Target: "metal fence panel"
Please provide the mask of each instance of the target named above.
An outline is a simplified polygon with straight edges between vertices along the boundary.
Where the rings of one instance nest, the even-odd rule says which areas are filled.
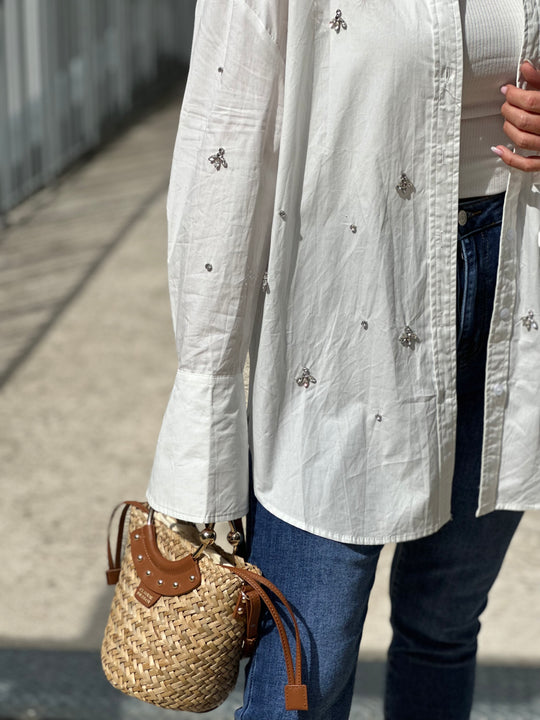
[[[100,142],[109,128],[130,111],[141,94],[159,79],[163,67],[188,65],[196,0],[0,0],[0,214],[4,213],[38,188],[49,182],[72,161]]]
[[[0,213],[2,212],[4,205],[10,193],[10,170],[11,160],[9,150],[9,126],[7,104],[7,61],[6,52],[0,49],[0,159]],[[0,0],[0,40],[6,38],[6,19],[5,4],[4,0]]]

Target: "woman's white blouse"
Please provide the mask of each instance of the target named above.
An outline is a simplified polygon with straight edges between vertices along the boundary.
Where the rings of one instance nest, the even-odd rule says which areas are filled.
[[[170,293],[178,354],[178,371],[159,438],[147,499],[157,510],[191,521],[217,521],[244,515],[248,505],[248,446],[252,449],[255,492],[264,506],[284,520],[319,535],[347,542],[374,543],[412,539],[434,532],[450,519],[456,416],[456,234],[459,170],[462,72],[462,44],[459,0],[386,0],[385,4],[356,0],[240,0],[198,0],[191,64],[174,155],[168,200]],[[499,275],[488,352],[482,473],[477,510],[540,508],[540,177],[513,170],[509,181],[501,239]],[[525,22],[522,56],[540,67],[540,0],[524,0]],[[249,347],[251,364],[249,422],[246,416],[242,371]]]

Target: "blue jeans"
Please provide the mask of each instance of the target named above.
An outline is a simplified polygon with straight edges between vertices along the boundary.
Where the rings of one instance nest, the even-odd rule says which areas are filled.
[[[479,618],[522,513],[498,511],[476,519],[482,439],[486,346],[494,295],[503,195],[461,201],[458,234],[458,412],[455,468],[452,499],[453,520],[432,536],[396,545],[390,583],[393,637],[388,653],[385,701],[385,720],[468,720],[473,696]],[[302,636],[306,679],[310,708],[308,712],[285,712],[283,694],[286,677],[279,637],[272,622],[263,617],[258,648],[248,666],[243,707],[236,711],[235,720],[345,720],[349,716],[360,640],[381,547],[346,544],[312,535],[274,517],[253,498],[248,524],[249,558],[284,592],[297,613]]]

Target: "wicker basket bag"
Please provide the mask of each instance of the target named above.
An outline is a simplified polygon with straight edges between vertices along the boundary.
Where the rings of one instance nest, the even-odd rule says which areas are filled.
[[[110,683],[124,693],[164,708],[195,712],[206,712],[220,705],[234,688],[242,655],[249,654],[255,644],[261,600],[266,604],[278,626],[283,646],[289,682],[285,687],[286,709],[307,709],[306,687],[301,683],[301,655],[298,629],[293,615],[296,634],[296,668],[293,663],[285,630],[276,610],[262,586],[270,587],[292,613],[281,593],[261,576],[260,570],[236,555],[227,553],[216,545],[212,525],[200,534],[194,525],[175,521],[154,513],[143,503],[125,502],[119,525],[115,559],[108,544],[109,567],[107,578],[110,584],[117,583],[101,651],[102,666]],[[127,512],[131,508],[129,534],[122,557],[123,528]]]

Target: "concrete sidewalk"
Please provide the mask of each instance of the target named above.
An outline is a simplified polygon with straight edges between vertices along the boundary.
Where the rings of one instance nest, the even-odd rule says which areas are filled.
[[[0,536],[4,578],[0,624],[0,718],[84,719],[160,717],[166,713],[126,699],[107,687],[100,673],[97,655],[112,593],[105,585],[105,533],[110,510],[119,499],[143,498],[158,433],[176,367],[166,282],[165,195],[180,102],[180,92],[55,187],[29,200],[12,215],[12,225],[0,238],[0,379],[0,461],[4,507]],[[513,544],[483,619],[476,718],[540,718],[540,513],[526,515]],[[370,606],[359,667],[359,681],[352,718],[379,720],[382,662],[389,637],[387,583],[391,547],[384,550]],[[224,707],[206,717],[231,719],[241,690]],[[196,717],[176,712],[175,717]]]

